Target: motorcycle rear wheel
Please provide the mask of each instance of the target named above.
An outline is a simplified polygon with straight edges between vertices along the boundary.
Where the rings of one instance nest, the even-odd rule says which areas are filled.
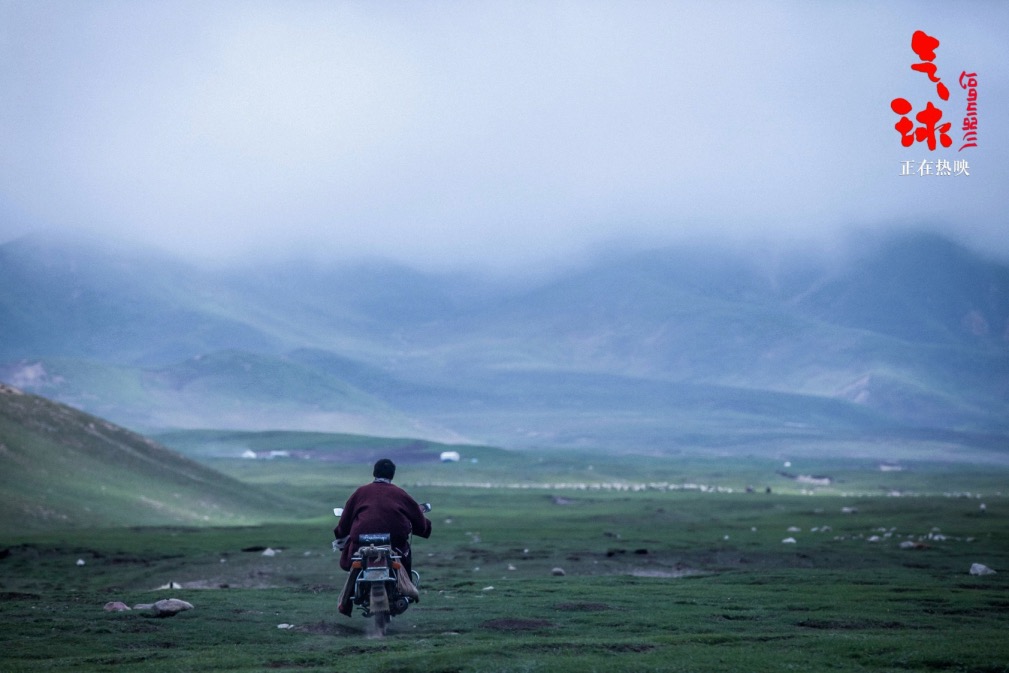
[[[386,634],[388,625],[391,620],[390,612],[386,611],[381,611],[374,614],[374,627],[375,635],[384,637]]]

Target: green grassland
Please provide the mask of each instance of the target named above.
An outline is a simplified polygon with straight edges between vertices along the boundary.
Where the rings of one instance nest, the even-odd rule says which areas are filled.
[[[588,490],[632,490],[644,487],[663,490],[772,491],[776,493],[861,496],[868,495],[1000,494],[1007,491],[1009,466],[1003,454],[994,451],[957,454],[958,445],[935,439],[876,438],[875,442],[837,439],[766,447],[747,455],[736,446],[663,454],[568,449],[527,451],[475,445],[453,445],[407,438],[389,438],[330,433],[277,431],[261,432],[190,430],[155,435],[158,442],[247,484],[272,487],[286,493],[292,486],[298,492],[337,505],[370,474],[368,466],[380,457],[392,457],[402,468],[399,479],[412,486],[438,485],[522,489],[537,486],[569,491]],[[291,457],[268,460],[238,459],[247,450],[262,456],[273,451],[287,451]],[[443,451],[456,451],[462,456],[458,463],[441,463],[438,458]],[[829,477],[830,484],[811,484],[801,476]],[[882,471],[882,464],[895,469]],[[980,457],[984,462],[968,461]]]
[[[784,465],[763,459],[668,458],[507,452],[487,447],[460,447],[462,462],[444,465],[431,459],[444,446],[409,445],[396,479],[419,499],[434,502],[432,538],[414,541],[415,567],[422,573],[422,602],[394,621],[386,638],[369,638],[366,619],[338,615],[334,606],[344,578],[330,549],[333,507],[369,476],[369,467],[342,449],[328,460],[205,458],[205,463],[253,488],[304,503],[305,511],[285,510],[275,523],[251,526],[147,527],[8,533],[0,544],[0,667],[1,671],[326,671],[468,672],[513,671],[1009,671],[1009,499],[1000,490],[1008,475],[1003,468],[911,463],[902,472],[883,472],[866,460],[795,461],[791,473],[830,473],[835,483],[812,487],[779,474]],[[103,611],[105,602],[148,603],[170,596],[190,601],[196,608],[169,619]],[[999,574],[970,576],[971,563],[984,563]]]

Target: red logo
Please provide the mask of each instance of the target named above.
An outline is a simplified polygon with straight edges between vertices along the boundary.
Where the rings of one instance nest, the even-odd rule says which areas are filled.
[[[921,125],[917,126],[906,116],[913,111],[913,106],[907,99],[898,97],[891,101],[891,109],[902,117],[894,127],[901,135],[901,144],[905,147],[909,147],[916,142],[925,142],[930,151],[934,151],[939,143],[945,148],[952,146],[952,140],[948,134],[952,124],[948,122],[940,124],[943,114],[942,110],[929,101],[925,107],[914,116]],[[939,40],[919,30],[913,34],[911,44],[912,49],[922,61],[911,65],[912,70],[923,73],[935,84],[938,97],[944,101],[949,100],[949,90],[937,75],[937,67],[934,62],[936,56],[935,51],[940,45]]]
[[[930,99],[916,114],[911,102],[902,96],[891,100],[890,108],[901,117],[894,127],[900,135],[902,147],[910,147],[916,143],[924,143],[931,152],[939,146],[949,148],[953,142],[949,134],[953,122],[943,122],[943,110]],[[910,69],[925,76],[935,85],[936,97],[945,103],[951,98],[949,88],[942,82],[936,62],[940,40],[918,29],[912,36],[911,48],[920,61],[911,64]],[[962,127],[964,144],[957,151],[970,147],[977,147],[977,73],[963,71],[959,78],[959,84],[967,93],[966,112]]]

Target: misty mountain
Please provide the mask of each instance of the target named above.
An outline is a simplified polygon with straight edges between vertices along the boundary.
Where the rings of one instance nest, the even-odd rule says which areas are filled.
[[[0,318],[4,329],[0,344],[0,359],[44,357],[80,357],[112,362],[157,362],[167,358],[180,358],[219,348],[222,343],[257,351],[281,348],[269,332],[251,324],[253,316],[246,313],[236,316],[231,309],[241,301],[228,293],[226,287],[201,270],[153,253],[107,248],[79,241],[61,242],[42,237],[23,239],[0,246]]]
[[[532,445],[630,446],[656,448],[873,436],[902,429],[1005,434],[1009,429],[1009,269],[935,236],[905,235],[850,247],[834,257],[755,251],[685,248],[608,254],[548,277],[507,282],[463,274],[439,275],[382,262],[333,265],[294,263],[210,269],[145,252],[28,238],[0,246],[0,379],[137,428],[207,427],[308,429]]]
[[[895,241],[858,259],[852,269],[841,275],[829,276],[797,298],[801,307],[808,314],[830,323],[884,334],[914,343],[930,344],[957,344],[969,348],[1004,349],[1009,343],[1009,269],[1004,265],[980,259],[963,248],[937,237],[919,236]]]

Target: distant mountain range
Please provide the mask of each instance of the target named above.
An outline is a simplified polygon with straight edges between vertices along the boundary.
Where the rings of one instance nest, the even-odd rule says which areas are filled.
[[[26,238],[0,246],[0,380],[144,432],[186,428],[319,430],[525,446],[577,446],[659,451],[695,448],[765,450],[786,443],[922,438],[1004,451],[1009,433],[1009,268],[930,235],[903,235],[850,248],[835,258],[690,248],[614,253],[540,279],[507,283],[465,274],[437,275],[387,263],[331,265],[296,263],[210,269],[153,253],[85,243]]]

